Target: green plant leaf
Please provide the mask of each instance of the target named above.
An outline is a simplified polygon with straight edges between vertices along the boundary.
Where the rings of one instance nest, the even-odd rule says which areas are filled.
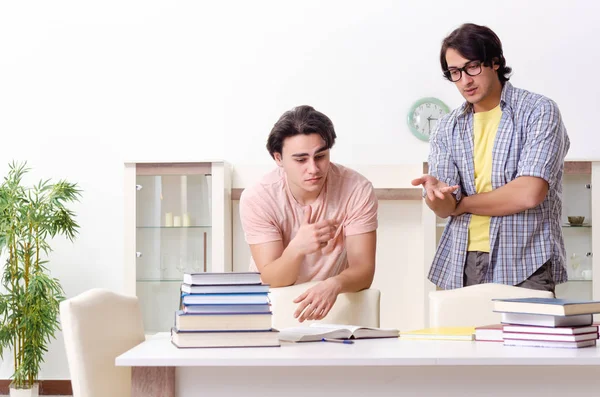
[[[8,348],[15,354],[15,366],[12,378],[16,387],[24,387],[36,380],[49,345],[60,328],[58,318],[60,301],[64,300],[64,292],[58,279],[50,277],[47,266],[49,262],[48,256],[52,251],[48,240],[53,237],[61,236],[73,241],[78,233],[79,226],[75,219],[75,213],[67,207],[81,198],[81,193],[76,184],[63,180],[54,183],[49,179],[42,180],[30,187],[22,185],[23,178],[29,170],[25,163],[11,162],[9,166],[9,170],[0,187],[0,254],[4,254],[7,258],[3,268],[1,281],[4,293],[0,294],[0,358]]]

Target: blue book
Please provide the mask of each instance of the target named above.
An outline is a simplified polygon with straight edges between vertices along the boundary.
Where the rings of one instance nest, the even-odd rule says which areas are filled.
[[[182,304],[185,305],[197,304],[195,305],[204,304],[220,305],[229,304],[266,304],[270,303],[269,297],[267,293],[236,294],[188,294],[182,293]]]
[[[581,301],[552,298],[516,298],[512,299],[493,299],[494,303],[494,311],[500,312],[523,313],[546,315],[563,316],[600,313],[600,301]]]
[[[237,330],[241,331],[258,330],[268,330],[272,328],[272,313],[185,313],[182,311],[175,311],[175,326],[178,330],[197,331],[214,331]]]
[[[183,305],[183,311],[186,313],[197,313],[201,314],[218,313],[271,313],[271,306],[268,304],[235,304],[213,305],[202,304],[200,305]]]

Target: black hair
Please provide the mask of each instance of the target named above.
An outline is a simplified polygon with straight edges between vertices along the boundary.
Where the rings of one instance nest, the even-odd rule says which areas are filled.
[[[446,53],[449,48],[456,50],[465,58],[472,61],[476,60],[481,61],[484,66],[490,67],[495,64],[499,65],[497,72],[500,81],[502,85],[509,80],[512,69],[506,65],[506,61],[503,54],[502,43],[496,34],[489,27],[469,23],[462,25],[451,33],[443,40],[440,55],[440,63],[445,77],[449,78],[448,66],[446,59]]]
[[[308,134],[318,133],[325,142],[328,150],[335,144],[336,135],[332,121],[324,114],[307,105],[302,105],[285,112],[274,125],[269,135],[267,142],[266,147],[272,157],[274,158],[274,153],[282,153],[283,143],[286,138],[300,134],[310,135]]]

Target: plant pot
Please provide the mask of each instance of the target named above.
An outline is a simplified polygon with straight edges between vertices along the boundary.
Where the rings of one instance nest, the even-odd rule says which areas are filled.
[[[13,388],[13,384],[11,382],[10,387],[10,397],[38,397],[39,395],[39,382],[38,384],[37,382],[33,384],[33,387],[29,388],[21,389]]]

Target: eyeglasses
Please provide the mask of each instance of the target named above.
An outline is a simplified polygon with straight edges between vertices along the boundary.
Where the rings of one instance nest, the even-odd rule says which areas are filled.
[[[451,68],[443,72],[445,77],[452,82],[458,82],[462,77],[463,70],[467,75],[471,76],[475,76],[479,75],[482,71],[482,61],[471,61],[461,68]]]

